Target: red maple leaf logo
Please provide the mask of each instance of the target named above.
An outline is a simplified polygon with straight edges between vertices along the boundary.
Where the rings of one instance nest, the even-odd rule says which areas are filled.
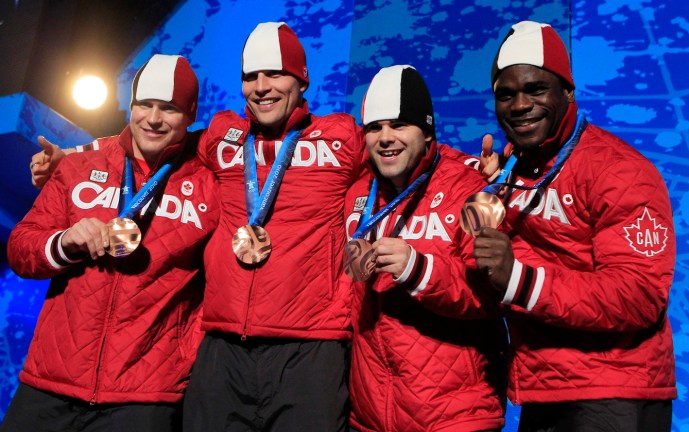
[[[655,218],[651,217],[649,210],[646,207],[641,217],[637,219],[636,223],[630,226],[624,227],[626,233],[626,237],[630,244],[633,250],[646,256],[651,257],[662,252],[665,248],[667,243],[667,228],[661,224],[657,224]]]

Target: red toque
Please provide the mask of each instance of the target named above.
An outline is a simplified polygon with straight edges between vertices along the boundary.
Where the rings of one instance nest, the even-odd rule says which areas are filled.
[[[493,63],[491,82],[494,85],[500,72],[510,66],[521,64],[532,65],[549,71],[559,76],[573,88],[575,87],[572,75],[569,56],[564,43],[557,33],[550,25],[531,21],[523,21],[514,25],[502,43]]]
[[[294,76],[302,82],[309,84],[308,70],[306,64],[306,57],[304,49],[295,32],[285,22],[267,22],[259,24],[252,32],[246,40],[242,55],[242,73],[247,74],[262,71],[272,70],[277,71],[284,71]]]

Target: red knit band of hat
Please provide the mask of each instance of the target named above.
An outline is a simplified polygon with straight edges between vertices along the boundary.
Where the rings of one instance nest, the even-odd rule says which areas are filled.
[[[549,71],[557,75],[573,88],[575,87],[572,75],[569,57],[566,46],[558,34],[550,25],[531,21],[523,21],[514,25],[504,40],[494,60],[491,76],[492,85],[496,81],[501,71],[510,66],[521,64],[532,65]]]
[[[195,121],[196,116],[199,86],[197,77],[187,60],[180,56],[156,54],[138,70],[132,83],[132,98],[130,106],[137,102],[150,99],[172,103],[189,117],[191,121]]]
[[[305,51],[295,32],[285,22],[266,22],[258,25],[252,32],[246,40],[242,55],[242,73],[246,74],[270,70],[284,71],[295,77],[304,83],[309,84],[309,79]]]

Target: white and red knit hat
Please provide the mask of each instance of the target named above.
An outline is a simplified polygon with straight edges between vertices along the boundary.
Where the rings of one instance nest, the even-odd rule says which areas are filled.
[[[381,69],[373,78],[365,95],[362,107],[362,121],[365,126],[373,122],[383,120],[401,120],[417,126],[425,132],[429,132],[435,135],[434,118],[434,112],[430,93],[424,80],[414,67],[409,65],[396,65]]]
[[[242,55],[242,74],[246,74],[269,70],[286,72],[309,85],[309,79],[305,51],[295,32],[285,22],[266,22],[258,24],[246,40]]]
[[[531,21],[523,21],[514,25],[502,43],[493,63],[490,83],[494,84],[501,71],[510,66],[521,64],[532,65],[549,71],[557,75],[574,88],[574,83],[568,53],[564,43],[557,33],[550,25]]]
[[[172,103],[188,116],[194,122],[196,118],[197,104],[199,87],[197,77],[187,60],[182,56],[156,54],[138,70],[132,83],[132,96],[131,105],[144,100],[151,99]]]

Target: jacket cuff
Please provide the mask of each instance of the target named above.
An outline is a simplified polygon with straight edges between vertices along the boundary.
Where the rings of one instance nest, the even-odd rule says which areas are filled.
[[[410,246],[411,250],[411,254],[407,266],[402,274],[398,279],[393,278],[394,282],[398,284],[403,284],[407,285],[407,290],[411,296],[415,296],[426,288],[432,272],[433,264],[433,255],[426,255],[417,253],[414,248]]]
[[[46,256],[50,264],[56,269],[62,269],[70,265],[81,261],[81,259],[74,260],[68,257],[61,245],[61,240],[67,231],[67,230],[63,231],[59,231],[52,235],[47,241],[45,250]]]
[[[393,281],[399,284],[405,283],[409,278],[414,268],[416,261],[417,253],[414,248],[408,245],[410,252],[410,256],[406,267],[402,274],[397,278],[393,277]]]
[[[519,260],[515,259],[511,275],[505,295],[502,300],[502,304],[515,305],[525,308],[527,311],[531,311],[536,304],[540,295],[543,285],[545,277],[545,270],[542,266],[536,268],[522,264]]]

